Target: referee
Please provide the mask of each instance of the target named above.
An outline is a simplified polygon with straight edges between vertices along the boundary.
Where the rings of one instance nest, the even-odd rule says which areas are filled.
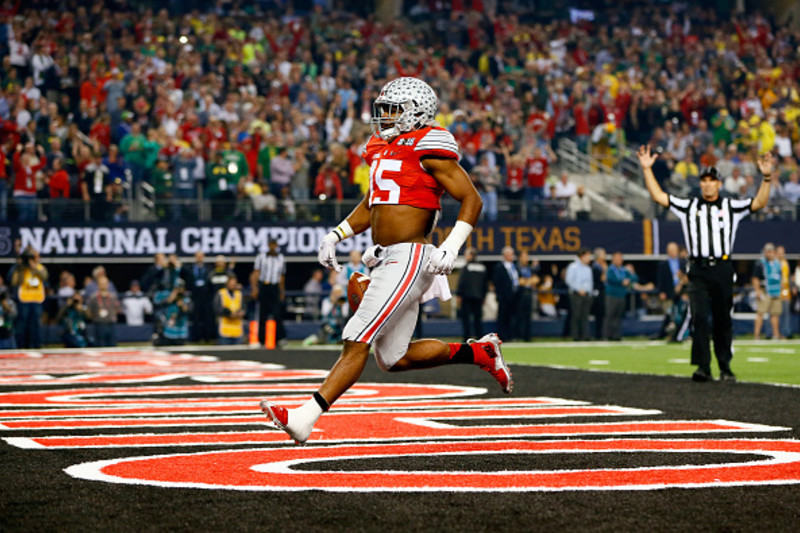
[[[258,316],[257,320],[259,332],[258,337],[261,344],[265,344],[265,322],[270,319],[274,319],[276,323],[276,336],[278,341],[285,339],[285,331],[282,321],[282,312],[285,278],[285,258],[278,250],[277,240],[269,239],[269,252],[263,252],[257,255],[251,277],[252,297],[258,301]]]
[[[734,270],[730,261],[738,225],[742,219],[766,206],[768,201],[773,163],[772,153],[767,153],[758,159],[758,167],[764,177],[754,199],[720,198],[721,179],[716,168],[712,167],[703,170],[700,176],[701,197],[697,198],[681,198],[665,193],[655,179],[651,168],[659,155],[651,154],[649,146],[642,146],[637,154],[642,167],[647,188],[656,203],[670,209],[680,220],[687,248],[689,252],[688,273],[691,317],[693,332],[691,363],[698,367],[692,376],[693,381],[704,382],[713,380],[710,367],[711,357],[709,342],[709,315],[713,321],[713,342],[722,381],[736,382],[730,367],[733,334],[731,315],[733,300]]]

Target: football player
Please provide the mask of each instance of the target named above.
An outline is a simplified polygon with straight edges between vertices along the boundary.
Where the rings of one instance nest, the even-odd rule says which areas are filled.
[[[507,394],[512,388],[511,374],[501,354],[501,342],[496,334],[489,334],[478,340],[465,343],[446,343],[432,338],[410,342],[417,319],[420,301],[434,296],[449,297],[445,276],[451,273],[458,253],[478,220],[482,206],[481,198],[458,161],[460,156],[457,143],[449,132],[434,123],[439,98],[427,83],[413,77],[400,77],[386,84],[374,102],[372,124],[373,134],[364,147],[363,158],[370,167],[370,187],[368,195],[336,229],[324,237],[317,258],[326,267],[340,270],[335,251],[338,242],[370,229],[375,246],[365,251],[362,261],[371,269],[371,281],[357,310],[344,327],[342,353],[318,391],[301,407],[287,410],[262,400],[260,409],[298,444],[306,441],[319,417],[360,378],[372,345],[379,368],[390,372],[462,363],[475,364],[492,375]],[[430,236],[441,210],[441,196],[445,192],[461,203],[457,222],[449,235],[438,248],[430,244]]]

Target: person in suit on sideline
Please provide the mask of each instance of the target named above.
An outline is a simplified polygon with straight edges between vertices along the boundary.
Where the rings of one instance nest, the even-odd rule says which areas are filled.
[[[492,275],[492,281],[494,285],[498,304],[497,327],[499,336],[505,341],[510,341],[515,335],[517,322],[516,316],[520,282],[519,272],[515,260],[515,250],[510,247],[504,247],[502,253],[503,260],[495,265]]]

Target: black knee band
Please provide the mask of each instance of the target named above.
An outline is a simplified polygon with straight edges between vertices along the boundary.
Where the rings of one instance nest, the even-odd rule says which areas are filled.
[[[330,408],[330,405],[325,399],[319,392],[315,392],[313,395],[314,400],[316,401],[323,411],[323,412],[327,412]]]

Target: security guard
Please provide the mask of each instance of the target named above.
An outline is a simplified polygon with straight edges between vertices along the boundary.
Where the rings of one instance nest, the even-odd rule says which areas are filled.
[[[692,318],[693,336],[691,362],[698,367],[691,378],[695,381],[704,382],[713,380],[710,367],[711,357],[709,342],[709,314],[713,320],[713,338],[715,351],[722,381],[736,382],[730,367],[733,334],[731,315],[733,300],[734,270],[730,259],[739,222],[751,213],[766,207],[769,197],[771,176],[773,169],[773,158],[770,152],[758,158],[758,166],[763,178],[755,198],[735,199],[720,197],[721,180],[716,168],[712,167],[703,170],[700,176],[701,197],[681,198],[665,193],[658,184],[652,172],[652,165],[659,155],[651,154],[649,146],[642,146],[638,152],[647,188],[656,203],[668,208],[680,220],[690,258],[688,268],[690,306]]]

